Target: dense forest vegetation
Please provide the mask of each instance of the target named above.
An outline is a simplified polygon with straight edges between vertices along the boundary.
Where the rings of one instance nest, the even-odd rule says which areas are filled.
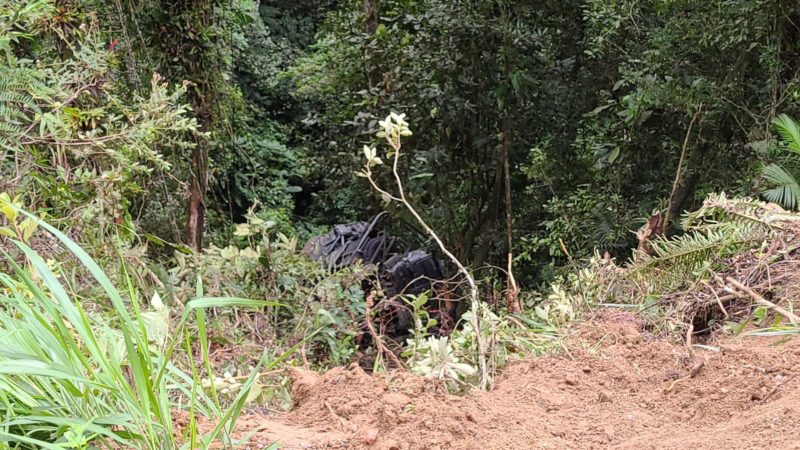
[[[389,111],[405,112],[415,133],[404,169],[410,196],[460,258],[474,267],[504,264],[506,213],[510,216],[520,282],[531,289],[566,263],[558,241],[561,237],[574,256],[586,256],[596,248],[624,258],[636,242],[633,233],[657,209],[673,218],[697,206],[710,191],[758,194],[760,167],[785,158],[771,146],[772,122],[782,112],[792,113],[797,103],[797,17],[791,2],[766,1],[698,2],[543,2],[375,2],[111,2],[4,2],[4,192],[24,195],[24,204],[80,229],[83,240],[99,246],[112,236],[129,245],[133,232],[198,249],[230,242],[234,228],[254,204],[260,217],[275,221],[281,230],[304,238],[317,227],[362,218],[385,207],[365,182],[351,175],[359,166],[360,146],[373,143],[378,121]],[[170,256],[162,247],[148,245],[147,256]]]
[[[492,311],[486,321],[547,334],[573,307],[546,302],[578,288],[585,301],[589,266],[603,260],[629,261],[638,245],[636,231],[656,222],[658,235],[684,237],[683,212],[697,210],[712,193],[770,200],[794,211],[799,201],[800,128],[791,118],[800,115],[800,7],[795,0],[479,0],[0,0],[0,246],[4,255],[1,295],[21,312],[0,314],[0,335],[22,318],[71,349],[61,356],[82,368],[51,382],[0,376],[0,385],[16,392],[16,403],[3,393],[0,416],[37,417],[35,402],[59,389],[93,395],[79,386],[90,367],[111,374],[97,386],[133,380],[132,386],[79,408],[88,424],[40,418],[0,424],[0,443],[65,442],[77,449],[101,437],[162,449],[153,427],[170,429],[167,384],[181,384],[182,393],[194,399],[193,380],[219,385],[201,401],[206,416],[230,419],[215,389],[226,389],[236,412],[248,401],[286,402],[284,380],[262,384],[247,372],[293,361],[320,368],[349,363],[366,351],[359,343],[365,298],[359,266],[332,274],[300,254],[303,242],[339,223],[363,220],[385,209],[393,215],[392,232],[443,257],[450,275],[458,273],[413,214],[415,210],[477,281],[479,294]],[[389,113],[403,114],[409,129],[397,169],[413,211],[375,190],[370,183],[393,187],[392,148],[377,135]],[[418,322],[403,356],[411,367],[430,338],[425,320]],[[475,321],[454,332],[453,347],[483,351]],[[471,360],[466,350],[448,373],[468,383],[481,356]],[[363,147],[374,148],[385,163],[369,179],[355,174],[364,167]],[[89,361],[83,351],[105,352],[117,342],[134,369],[123,374],[118,355]],[[540,346],[540,338],[503,329],[515,343],[499,353]],[[212,380],[224,371],[247,380],[248,394],[236,397],[242,383]],[[76,403],[59,393],[48,414],[74,409]],[[149,360],[151,344],[182,361]],[[213,352],[233,345],[246,349],[216,361]],[[410,300],[416,317],[427,318],[423,301]],[[128,327],[116,340],[97,330]],[[154,343],[136,333],[140,327],[158,335]],[[224,426],[202,439],[227,438]],[[132,417],[113,419],[123,403]],[[82,323],[65,328],[59,316]],[[39,298],[41,306],[26,306],[26,298]],[[145,407],[131,399],[153,396]],[[2,364],[17,357],[0,351]],[[191,357],[206,361],[192,370]]]

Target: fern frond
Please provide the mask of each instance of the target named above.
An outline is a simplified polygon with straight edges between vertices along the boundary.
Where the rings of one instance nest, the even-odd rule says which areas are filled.
[[[5,135],[15,135],[21,133],[22,129],[18,126],[14,124],[7,122],[0,122],[0,134]]]
[[[47,100],[51,99],[54,93],[52,88],[47,85],[44,78],[44,74],[40,71],[24,68],[20,68],[0,67],[0,104],[23,106],[28,109],[37,112],[41,112],[38,99],[43,99]]]
[[[44,71],[21,67],[0,66],[0,146],[4,149],[17,149],[23,129],[27,128],[34,122],[34,115],[43,113],[40,105],[52,104],[54,92],[47,84]]]
[[[1,103],[0,104],[0,120],[7,122],[13,122],[17,123],[27,117],[24,112],[20,111],[19,109],[10,107]]]
[[[0,103],[6,103],[4,104],[15,103],[27,107],[31,109],[39,109],[34,98],[27,94],[23,93],[10,91],[0,92]]]

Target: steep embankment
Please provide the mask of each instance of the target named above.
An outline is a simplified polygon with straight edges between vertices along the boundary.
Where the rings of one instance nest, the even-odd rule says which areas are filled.
[[[583,324],[571,340],[568,353],[515,363],[500,375],[492,392],[474,392],[464,397],[448,396],[434,383],[401,372],[388,378],[368,375],[358,368],[340,368],[321,375],[301,371],[296,376],[294,391],[296,406],[293,412],[281,417],[246,416],[239,424],[243,436],[254,431],[249,448],[260,448],[268,442],[281,441],[286,448],[464,449],[599,448],[653,449],[716,448],[799,448],[794,429],[800,420],[800,337],[781,342],[773,338],[725,338],[711,344],[719,351],[694,348],[694,361],[685,346],[656,339],[641,331],[641,324],[630,314],[605,310]]]

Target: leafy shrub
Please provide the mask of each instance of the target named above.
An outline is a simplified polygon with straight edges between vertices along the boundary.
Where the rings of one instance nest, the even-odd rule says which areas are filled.
[[[175,253],[175,265],[169,272],[167,285],[172,287],[171,293],[176,304],[183,304],[192,296],[196,279],[202,279],[208,295],[266,299],[286,306],[279,308],[268,308],[254,313],[242,323],[240,330],[232,330],[231,325],[243,318],[233,312],[213,313],[220,324],[220,332],[228,341],[240,338],[237,333],[261,336],[261,341],[282,342],[288,347],[312,334],[302,353],[319,366],[347,363],[356,350],[356,338],[360,332],[358,325],[364,318],[364,293],[360,284],[371,273],[371,269],[358,266],[331,273],[299,252],[297,235],[288,235],[276,230],[278,223],[264,219],[252,208],[245,217],[246,222],[235,226],[235,241],[224,247],[211,246],[198,254]],[[256,330],[255,317],[268,328]]]
[[[563,326],[577,318],[584,312],[600,303],[612,300],[612,295],[609,291],[609,286],[613,280],[616,266],[608,259],[602,258],[595,252],[594,256],[585,261],[585,267],[576,267],[563,275],[559,275],[549,286],[547,295],[538,299],[533,306],[535,315],[538,319],[554,326]]]
[[[59,240],[81,263],[111,305],[111,317],[103,316],[84,310],[84,299],[72,292],[62,273],[55,271],[28,245],[17,239],[0,237],[13,273],[0,273],[0,382],[2,390],[0,441],[9,447],[59,449],[88,447],[91,443],[108,442],[126,448],[170,449],[179,447],[182,438],[174,433],[172,414],[179,404],[190,405],[191,424],[185,437],[192,448],[207,448],[218,438],[229,444],[229,434],[262,364],[258,365],[227,408],[223,408],[214,389],[202,390],[198,373],[187,374],[172,363],[176,347],[184,343],[187,322],[192,313],[197,315],[201,353],[199,357],[208,365],[208,347],[205,332],[205,309],[230,306],[263,307],[274,303],[227,298],[197,298],[188,302],[174,322],[156,294],[148,311],[143,311],[139,293],[130,278],[126,291],[119,291],[95,261],[73,241],[50,225],[29,216]],[[199,437],[193,423],[198,412],[219,423],[214,430]],[[13,246],[25,256],[23,263],[11,258],[9,252]],[[4,210],[15,207],[3,201]]]
[[[467,311],[461,318],[461,324],[448,336],[431,336],[427,331],[435,325],[423,307],[428,298],[424,295],[410,298],[406,301],[412,306],[415,318],[415,326],[402,354],[412,372],[426,377],[443,381],[451,392],[462,392],[480,384],[478,341],[473,324],[472,311]],[[516,319],[509,316],[501,317],[491,312],[483,302],[480,309],[479,329],[483,339],[488,343],[487,362],[492,375],[511,361],[542,352],[547,349],[556,337],[556,328],[542,324],[540,320],[523,317]]]

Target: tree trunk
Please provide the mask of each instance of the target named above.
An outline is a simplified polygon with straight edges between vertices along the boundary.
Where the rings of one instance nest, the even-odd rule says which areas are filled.
[[[696,112],[691,121],[684,141],[681,158],[677,171],[673,189],[670,195],[664,223],[664,232],[669,233],[670,223],[676,222],[689,201],[693,198],[702,173],[702,166],[710,149],[709,138],[710,140],[709,126],[702,126],[698,135],[698,142],[687,157],[687,148],[693,124],[700,115],[702,106]],[[683,159],[687,159],[685,168],[683,168]]]
[[[708,152],[710,146],[705,143],[701,143],[696,148],[690,161],[690,165],[687,169],[688,174],[684,176],[675,190],[668,212],[671,218],[678,219],[694,197],[696,192],[698,183],[701,178],[703,161]],[[665,223],[665,228],[670,226]]]
[[[512,67],[511,69],[512,59],[509,54],[512,44],[509,38],[509,31],[505,30],[503,37],[503,63],[505,81],[511,88],[507,91],[512,94],[502,102],[502,109],[500,113],[502,118],[501,129],[500,155],[504,177],[505,212],[506,218],[507,260],[507,307],[510,314],[518,313],[522,310],[518,298],[519,290],[513,272],[513,216],[510,166],[511,126],[509,102],[516,93],[511,79]],[[507,7],[503,7],[502,18],[507,24],[511,23],[510,14]]]
[[[161,4],[164,14],[156,35],[168,61],[162,69],[175,83],[187,82],[187,98],[198,124],[198,131],[194,136],[195,145],[189,156],[187,180],[188,186],[187,215],[185,243],[197,252],[202,251],[207,202],[209,159],[210,150],[207,134],[214,129],[222,90],[225,67],[218,50],[227,44],[218,37],[210,40],[203,32],[212,28],[218,2],[210,0],[162,0]],[[194,33],[178,32],[180,30],[194,30]],[[186,49],[197,51],[187,55]]]
[[[189,201],[188,210],[187,242],[197,253],[203,248],[203,233],[205,218],[205,198],[207,186],[208,154],[208,146],[204,138],[200,138],[192,152],[191,159],[191,167]]]
[[[502,166],[498,165],[491,189],[485,194],[480,194],[481,201],[481,205],[485,205],[475,211],[475,220],[466,227],[462,235],[465,237],[461,240],[461,260],[469,261],[473,267],[479,267],[483,266],[488,258],[489,250],[492,241],[489,238],[479,239],[491,233],[499,215],[499,208],[502,197]],[[473,250],[477,239],[479,243],[473,252]],[[459,239],[454,239],[455,243]]]
[[[378,4],[379,0],[363,0],[363,8],[365,20],[365,31],[367,35],[373,35],[377,29],[378,21]],[[369,90],[373,90],[379,83],[380,74],[371,49],[368,46],[365,50],[365,60],[367,71],[367,78]]]
[[[197,252],[201,251],[203,247],[203,239],[206,205],[206,196],[208,180],[209,150],[207,137],[199,134],[195,138],[196,146],[192,149],[190,165],[190,184],[188,210],[187,235],[187,244]],[[202,93],[199,92],[192,96],[192,105],[198,116],[203,132],[211,130],[211,114],[206,103],[202,97]]]
[[[501,144],[500,146],[504,177],[506,224],[507,252],[507,305],[509,313],[517,313],[521,311],[521,308],[518,297],[519,290],[513,272],[513,216],[512,203],[511,180],[509,156],[509,150],[511,138],[511,132],[510,121],[507,112],[502,122]]]

